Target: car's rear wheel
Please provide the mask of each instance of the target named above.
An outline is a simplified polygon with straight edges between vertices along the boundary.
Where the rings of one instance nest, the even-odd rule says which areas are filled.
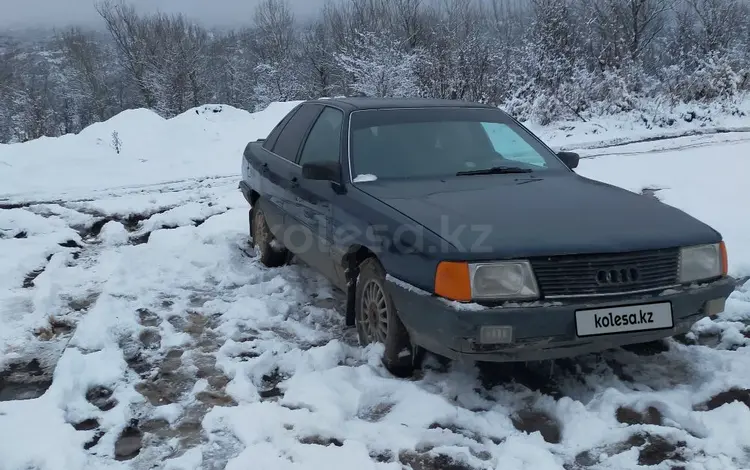
[[[355,322],[360,344],[382,343],[385,347],[383,358],[383,363],[389,372],[399,377],[410,377],[419,365],[422,356],[420,348],[413,348],[407,331],[400,319],[393,301],[385,288],[385,270],[376,258],[368,258],[359,265],[359,280],[356,287],[355,308]]]
[[[268,267],[278,267],[285,264],[289,256],[289,252],[272,234],[265,219],[265,215],[256,202],[250,210],[251,236],[251,243],[255,250],[262,264]]]

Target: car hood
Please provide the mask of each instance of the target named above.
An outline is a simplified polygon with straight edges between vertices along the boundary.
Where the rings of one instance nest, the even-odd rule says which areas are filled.
[[[715,230],[680,210],[649,197],[571,173],[539,177],[534,175],[480,175],[451,178],[441,180],[375,181],[357,185],[359,189],[407,216],[452,244],[460,253],[471,253],[470,259],[567,254],[600,253],[656,249],[721,241],[721,237]]]

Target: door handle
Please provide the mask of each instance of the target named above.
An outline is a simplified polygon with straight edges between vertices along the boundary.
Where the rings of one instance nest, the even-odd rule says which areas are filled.
[[[268,172],[268,163],[266,162],[267,163],[262,163],[261,168],[261,172],[264,173]]]
[[[290,181],[290,186],[291,188],[295,188],[299,187],[299,181],[297,177],[293,177]]]

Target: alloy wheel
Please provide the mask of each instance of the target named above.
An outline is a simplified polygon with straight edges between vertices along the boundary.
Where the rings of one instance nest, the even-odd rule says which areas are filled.
[[[388,306],[385,293],[381,285],[374,280],[368,280],[363,289],[361,310],[363,318],[362,325],[369,342],[378,342],[385,343],[388,329]]]

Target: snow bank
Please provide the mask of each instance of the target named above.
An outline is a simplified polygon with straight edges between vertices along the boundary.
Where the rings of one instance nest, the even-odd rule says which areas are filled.
[[[70,134],[57,138],[42,138],[20,144],[0,145],[0,198],[11,195],[22,196],[27,199],[54,199],[71,190],[87,190],[109,188],[131,185],[142,185],[209,176],[238,174],[242,151],[248,142],[265,137],[278,122],[298,102],[272,103],[263,111],[251,113],[224,105],[204,105],[167,120],[146,109],[127,110],[105,122],[95,124],[74,135]]]
[[[672,105],[655,101],[644,103],[642,110],[588,118],[587,121],[575,120],[557,121],[544,126],[534,122],[523,122],[526,126],[539,135],[542,139],[561,150],[592,148],[630,143],[643,140],[671,138],[699,134],[711,134],[737,131],[750,132],[750,98],[746,98],[730,108],[722,103],[701,104],[697,103]]]

